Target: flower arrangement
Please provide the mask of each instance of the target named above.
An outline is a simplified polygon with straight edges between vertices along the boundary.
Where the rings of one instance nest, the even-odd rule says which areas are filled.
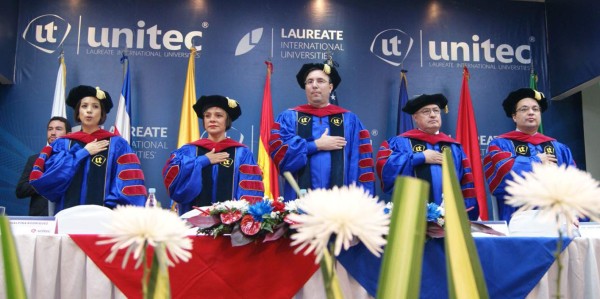
[[[444,214],[445,212],[443,207],[435,203],[428,203],[427,206],[427,222],[430,222],[438,224],[438,225],[443,227],[445,221],[444,218]]]
[[[288,231],[290,222],[286,217],[292,213],[297,213],[297,209],[294,201],[284,203],[281,198],[276,200],[265,198],[263,200],[251,203],[245,200],[233,200],[216,203],[208,207],[193,207],[201,213],[199,215],[188,218],[188,222],[198,228],[198,234],[210,235],[215,237],[230,234],[233,246],[239,246],[247,244],[259,238],[264,237],[264,241],[270,241],[275,240],[285,235]]]
[[[445,236],[444,228],[443,227],[445,222],[444,217],[445,212],[443,207],[435,203],[428,203],[426,211],[428,212],[426,217],[427,221],[426,236],[432,238],[441,238]]]

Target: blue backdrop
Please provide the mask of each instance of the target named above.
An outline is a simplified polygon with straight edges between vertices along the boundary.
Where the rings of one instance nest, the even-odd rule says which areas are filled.
[[[483,151],[493,137],[514,128],[514,123],[501,111],[501,102],[510,90],[528,86],[532,65],[539,76],[538,88],[550,96],[547,82],[545,13],[543,4],[500,1],[431,2],[409,1],[235,1],[177,1],[173,3],[134,1],[73,2],[64,0],[40,3],[32,0],[20,0],[19,8],[15,85],[0,87],[0,133],[3,149],[0,155],[0,205],[7,206],[7,212],[14,215],[25,214],[29,203],[15,198],[14,189],[27,157],[45,146],[45,127],[50,115],[60,51],[64,51],[67,68],[67,90],[80,84],[99,86],[110,92],[116,103],[121,89],[123,72],[119,62],[123,49],[128,48],[132,85],[132,146],[142,161],[147,187],[157,187],[158,199],[165,205],[168,200],[161,176],[161,170],[170,153],[176,146],[189,46],[199,47],[196,63],[196,94],[222,94],[238,100],[243,110],[243,116],[235,122],[231,134],[257,152],[260,114],[266,69],[264,61],[270,58],[275,66],[272,81],[273,108],[275,115],[289,107],[306,103],[304,92],[297,84],[294,76],[304,62],[324,61],[329,51],[339,64],[342,81],[337,91],[340,106],[356,112],[372,135],[374,150],[385,139],[395,134],[401,68],[407,70],[409,97],[423,93],[443,93],[448,97],[450,112],[444,116],[442,131],[455,136],[463,64],[471,72],[470,89]],[[562,131],[544,115],[544,126],[549,136]],[[114,124],[115,109],[108,115],[107,126]]]

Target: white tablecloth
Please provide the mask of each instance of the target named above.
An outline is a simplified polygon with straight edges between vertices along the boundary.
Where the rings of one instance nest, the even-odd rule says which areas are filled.
[[[70,238],[68,235],[16,235],[15,240],[28,295],[31,299],[72,298],[84,299],[109,298],[126,298]],[[0,273],[0,298],[7,298],[4,283],[5,282],[2,257],[0,255],[0,262],[2,266]]]
[[[563,267],[561,275],[560,290],[563,299],[600,299],[600,239],[575,238],[567,248],[561,254],[561,263]],[[558,266],[556,261],[536,286],[526,298],[531,299],[554,298],[556,291]]]
[[[28,294],[31,299],[42,298],[126,298],[108,279],[99,269],[67,235],[17,235],[15,238]],[[561,292],[564,298],[586,298],[595,299],[600,298],[600,239],[575,238],[560,257],[564,266],[561,277]],[[555,262],[548,272],[526,298],[550,298],[555,294],[556,286],[557,265]],[[342,289],[346,298],[370,298],[364,289],[346,273],[342,266],[338,264],[338,272]],[[318,270],[295,297],[305,299],[324,298],[321,274]],[[4,283],[4,270],[0,267],[0,298],[7,298]],[[3,268],[3,262],[0,254],[0,264]]]

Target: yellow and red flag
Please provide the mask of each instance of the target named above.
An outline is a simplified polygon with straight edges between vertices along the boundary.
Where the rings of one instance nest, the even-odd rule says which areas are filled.
[[[261,169],[263,174],[264,194],[266,197],[276,199],[279,197],[279,193],[278,172],[268,152],[271,129],[274,122],[272,105],[271,86],[271,75],[273,71],[273,64],[269,61],[265,61],[267,68],[267,74],[264,88],[260,128],[260,138],[258,156],[258,164]]]

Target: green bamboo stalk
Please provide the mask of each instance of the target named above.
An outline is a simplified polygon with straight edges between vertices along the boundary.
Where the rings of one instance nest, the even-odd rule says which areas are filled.
[[[148,285],[148,293],[146,298],[153,299],[164,299],[171,298],[170,285],[168,267],[165,261],[161,261],[161,257],[166,257],[166,248],[164,243],[160,243],[154,248],[154,252],[152,260],[152,264],[149,276]]]
[[[320,267],[322,272],[325,291],[327,299],[344,299],[343,295],[335,267],[336,260],[333,254],[333,248],[325,248],[323,257],[320,263]],[[333,247],[333,243],[330,243]]]
[[[467,215],[460,185],[455,171],[454,162],[450,150],[446,149],[443,153],[442,173],[445,216],[445,248],[449,298],[453,299],[456,298],[488,298],[488,293],[479,258],[470,229],[470,223]]]
[[[384,299],[411,298],[419,298],[422,264],[426,229],[426,207],[429,194],[429,183],[423,180],[409,177],[397,177],[395,184],[393,196],[393,209],[387,243],[383,257],[377,294],[377,298]]]
[[[5,216],[0,216],[0,239],[2,243],[2,252],[4,264],[4,271],[6,291],[7,298],[18,299],[28,298],[27,297],[24,281],[14,239],[8,218]]]

